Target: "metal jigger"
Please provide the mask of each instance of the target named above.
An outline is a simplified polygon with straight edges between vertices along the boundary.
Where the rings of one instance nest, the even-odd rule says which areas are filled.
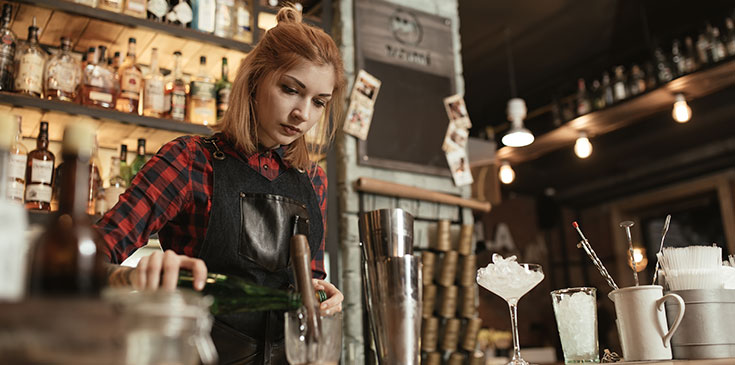
[[[419,258],[413,256],[413,216],[400,209],[383,209],[360,214],[359,226],[363,258],[363,281],[371,330],[376,343],[379,364],[402,365],[418,365],[420,360],[421,306],[421,263]]]

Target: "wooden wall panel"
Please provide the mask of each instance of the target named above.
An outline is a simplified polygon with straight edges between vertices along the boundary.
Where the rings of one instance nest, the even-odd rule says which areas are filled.
[[[59,46],[61,37],[67,37],[71,39],[73,44],[76,45],[90,21],[90,19],[86,17],[71,15],[62,12],[56,11],[52,13],[45,29],[43,29],[39,39],[40,43],[57,47]]]

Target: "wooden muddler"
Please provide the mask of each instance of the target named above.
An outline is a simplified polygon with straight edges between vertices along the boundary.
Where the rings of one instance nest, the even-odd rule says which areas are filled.
[[[290,243],[290,256],[297,287],[301,295],[302,303],[306,310],[306,338],[316,344],[321,336],[321,326],[319,304],[316,298],[314,288],[311,281],[311,258],[310,249],[307,237],[304,233],[308,224],[308,220],[297,215],[294,219],[294,225],[293,234]]]

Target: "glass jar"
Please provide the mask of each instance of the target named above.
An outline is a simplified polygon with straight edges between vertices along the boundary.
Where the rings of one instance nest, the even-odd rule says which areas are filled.
[[[321,315],[321,335],[315,347],[309,347],[306,340],[306,324],[304,311],[300,310],[285,312],[285,336],[286,356],[289,363],[293,365],[305,364],[316,365],[334,365],[338,364],[340,359],[342,346],[342,313],[340,312],[330,315]]]

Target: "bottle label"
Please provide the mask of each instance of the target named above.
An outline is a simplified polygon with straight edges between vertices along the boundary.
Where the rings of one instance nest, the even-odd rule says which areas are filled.
[[[47,81],[49,88],[54,88],[65,92],[72,93],[76,88],[75,78],[74,73],[75,73],[74,64],[63,63],[57,63],[54,68],[47,70],[47,74],[52,75],[48,77]]]
[[[17,90],[23,90],[41,94],[42,90],[42,83],[44,63],[44,59],[40,54],[30,53],[22,56],[19,61],[19,66],[17,76],[15,80],[15,86]]]
[[[25,187],[23,183],[20,183],[14,180],[12,180],[8,185],[8,197],[11,199],[16,200],[22,202],[23,200],[24,189]]]
[[[2,37],[2,44],[0,47],[0,60],[4,64],[14,65],[14,61],[16,45],[13,42],[13,37],[7,34]]]
[[[176,90],[175,88],[171,94],[171,115],[173,119],[184,120],[185,116],[186,100],[186,95],[184,90]]]
[[[198,6],[196,17],[197,29],[201,31],[213,33],[215,29],[215,10],[216,12],[215,0],[201,0],[197,2]]]
[[[202,107],[194,108],[193,112],[202,119],[211,120],[211,119],[214,115],[214,111],[209,107],[206,106]]]
[[[167,11],[167,2],[164,0],[149,0],[147,10],[154,15],[159,18],[163,18]]]
[[[614,91],[615,99],[617,100],[621,100],[625,98],[626,96],[625,87],[623,83],[621,82],[617,82],[614,86]]]
[[[121,77],[121,97],[133,100],[139,100],[139,96],[141,85],[142,80],[140,75],[131,68],[124,71]]]
[[[26,195],[25,197],[26,201],[34,201],[50,203],[51,202],[52,190],[51,186],[46,185],[42,184],[28,184],[26,188]]]
[[[223,88],[219,90],[218,95],[218,100],[217,107],[218,111],[222,112],[222,113],[226,111],[228,108],[230,97],[231,92],[231,88]]]
[[[191,84],[191,89],[190,93],[192,97],[197,99],[206,100],[215,98],[215,85],[209,82],[193,81]]]
[[[151,79],[146,82],[144,97],[144,106],[158,112],[164,112],[164,85],[163,80],[157,80]]]
[[[188,3],[189,2],[184,1],[180,1],[173,9],[176,15],[177,20],[181,23],[185,25],[193,20],[193,12],[191,8]]]
[[[89,94],[89,99],[100,102],[112,103],[112,95],[108,93],[101,92],[95,91],[90,91]]]
[[[26,183],[32,184],[30,183],[43,183],[50,184],[52,180],[54,166],[53,161],[47,160],[32,159],[31,172],[30,180]]]
[[[129,0],[126,2],[126,6],[127,10],[140,14],[142,13],[144,15],[146,11],[146,4],[145,0]]]
[[[8,173],[10,179],[16,179],[25,180],[25,174],[27,159],[27,155],[15,154],[11,154],[10,157]]]
[[[237,8],[237,24],[240,29],[240,30],[249,31],[250,29],[250,13],[248,9],[243,6],[241,6]]]

